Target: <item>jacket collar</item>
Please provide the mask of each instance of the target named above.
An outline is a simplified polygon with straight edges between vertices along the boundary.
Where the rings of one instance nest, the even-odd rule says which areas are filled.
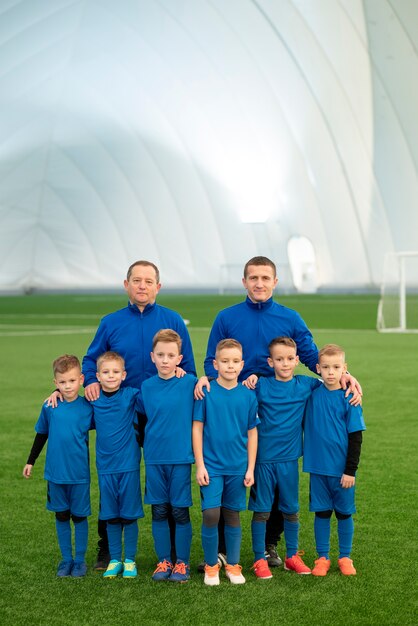
[[[156,301],[152,304],[147,304],[142,312],[141,312],[136,304],[132,304],[131,302],[128,302],[128,309],[134,313],[134,314],[145,315],[149,314],[150,313],[154,310],[156,306]]]
[[[272,297],[267,300],[263,302],[259,302],[255,303],[251,301],[251,300],[247,295],[246,301],[246,305],[250,308],[254,310],[266,310],[270,308],[273,304],[273,302],[274,302]]]

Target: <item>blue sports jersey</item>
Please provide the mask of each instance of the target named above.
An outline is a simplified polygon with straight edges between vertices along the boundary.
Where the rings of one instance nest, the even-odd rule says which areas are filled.
[[[88,432],[92,427],[93,410],[90,404],[83,398],[79,396],[73,402],[59,401],[58,406],[54,408],[43,405],[41,412],[35,427],[35,432],[48,435],[48,440],[45,465],[44,478],[49,481],[59,484],[75,484],[90,483],[90,477],[88,439]]]
[[[247,445],[248,441],[248,431],[256,427],[259,422],[257,415],[257,402],[255,393],[240,384],[232,389],[226,389],[216,382],[212,380],[210,392],[206,393],[204,399],[195,402],[193,420],[204,422],[203,437],[203,454],[205,466],[210,475],[244,475],[247,469],[248,461]]]
[[[85,377],[84,387],[97,381],[96,373],[97,369],[96,364],[97,358],[106,351],[116,351],[124,358],[127,376],[121,387],[141,388],[142,381],[158,373],[150,357],[154,335],[163,328],[169,328],[175,330],[180,336],[182,340],[182,352],[183,356],[181,367],[189,373],[196,374],[196,371],[190,337],[184,322],[179,314],[167,308],[154,303],[146,306],[142,312],[134,305],[129,303],[127,307],[105,316],[101,322],[94,338],[82,362],[82,370]]]
[[[323,475],[341,477],[345,469],[348,447],[348,433],[366,430],[361,406],[353,406],[348,403],[351,396],[345,398],[346,391],[342,389],[330,391],[323,384],[313,392],[307,403],[304,424],[304,450],[303,471]]]
[[[319,380],[312,377],[298,375],[286,382],[281,381],[274,378],[260,378],[257,384],[256,391],[258,403],[258,413],[260,420],[258,428],[258,444],[257,463],[268,462],[284,462],[298,459],[302,454],[302,424],[306,403],[312,392],[315,388],[322,384]]]
[[[92,402],[96,432],[96,463],[98,474],[120,473],[138,470],[141,456],[140,448],[136,438],[134,423],[136,416],[138,390],[128,387],[120,389],[117,393],[107,397],[101,390],[100,396],[96,401]]]
[[[142,385],[139,397],[139,411],[147,415],[144,443],[144,459],[147,464],[184,464],[193,462],[192,439],[192,425],[194,398],[193,393],[197,380],[196,376],[186,375],[181,378],[173,377],[167,380],[156,375],[146,380]]]
[[[228,338],[233,338],[239,341],[243,347],[244,366],[239,377],[239,381],[245,380],[250,374],[259,373],[268,378],[274,376],[274,370],[268,366],[267,359],[269,355],[268,346],[271,340],[278,336],[289,336],[297,343],[297,352],[301,362],[315,373],[318,360],[318,350],[311,334],[304,321],[296,311],[274,302],[272,298],[263,303],[253,303],[248,297],[245,301],[222,310],[217,316],[213,324],[209,337],[204,367],[207,376],[218,377],[213,365],[217,345],[220,340]]]

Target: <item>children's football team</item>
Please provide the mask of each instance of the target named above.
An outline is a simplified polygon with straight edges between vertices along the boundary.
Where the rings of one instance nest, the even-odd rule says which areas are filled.
[[[29,479],[35,462],[47,441],[44,478],[47,482],[47,509],[55,512],[57,540],[61,554],[57,577],[85,577],[90,501],[89,430],[96,429],[96,463],[100,495],[99,518],[107,521],[110,561],[103,577],[133,579],[137,576],[136,557],[138,538],[138,518],[143,517],[140,472],[141,451],[137,438],[137,413],[147,415],[143,448],[145,467],[145,503],[151,505],[152,531],[157,561],[152,580],[185,583],[190,579],[190,558],[192,531],[189,509],[192,505],[191,467],[194,462],[202,509],[201,541],[205,560],[204,585],[220,585],[220,565],[218,557],[218,524],[221,513],[225,521],[226,562],[224,575],[233,584],[245,584],[240,558],[242,533],[239,513],[247,508],[246,494],[250,487],[248,509],[253,511],[251,526],[252,548],[254,553],[253,576],[261,580],[273,578],[265,554],[266,524],[278,489],[278,509],[283,513],[286,550],[284,569],[299,574],[326,575],[330,568],[330,525],[333,511],[337,520],[339,550],[338,569],[346,577],[357,574],[351,556],[354,528],[355,480],[365,426],[361,407],[341,387],[341,377],[348,371],[343,348],[329,343],[319,351],[317,369],[319,378],[294,375],[298,360],[296,343],[290,337],[277,337],[270,342],[268,364],[275,374],[266,378],[253,373],[242,384],[237,381],[244,365],[242,347],[234,338],[219,341],[213,363],[217,376],[202,400],[193,399],[197,379],[178,367],[182,360],[182,339],[176,331],[164,329],[155,334],[151,357],[158,373],[143,382],[140,390],[121,386],[126,376],[124,359],[117,352],[106,352],[97,359],[97,379],[100,384],[100,396],[90,403],[78,394],[84,379],[76,356],[63,355],[53,362],[54,382],[61,399],[56,408],[44,405],[35,426],[36,436],[22,475]],[[303,454],[303,471],[310,474],[309,510],[315,513],[314,532],[317,555],[312,571],[306,564],[299,549],[299,459]],[[168,521],[170,513],[175,521],[175,560]],[[71,522],[74,527],[74,549]]]

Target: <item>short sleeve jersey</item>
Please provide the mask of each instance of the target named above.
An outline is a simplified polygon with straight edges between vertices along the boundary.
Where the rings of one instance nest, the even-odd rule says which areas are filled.
[[[197,377],[187,374],[181,378],[173,377],[167,380],[155,375],[143,382],[139,398],[140,400],[139,411],[145,413],[147,417],[144,442],[144,459],[147,464],[184,464],[193,462],[192,439],[192,425],[194,398],[194,388],[197,381]]]
[[[284,382],[271,377],[259,379],[256,389],[258,404],[258,413],[260,421],[258,428],[258,445],[257,462],[285,462],[297,459],[302,455],[302,422],[307,401],[313,390],[323,383],[311,376],[293,376],[291,381]]]
[[[256,427],[259,422],[257,415],[257,402],[255,393],[240,384],[232,389],[226,389],[218,384],[217,381],[212,381],[210,392],[206,392],[204,399],[195,402],[193,420],[204,422],[203,437],[203,455],[206,468],[211,475],[244,475],[247,469],[248,459],[248,431]]]
[[[307,404],[304,426],[304,452],[303,471],[311,473],[339,477],[344,473],[348,448],[348,435],[353,432],[362,431],[366,429],[361,406],[355,407],[349,404],[350,397],[345,397],[346,392],[342,389],[330,391],[323,384],[313,392]]]
[[[96,430],[96,463],[98,474],[104,474],[119,473],[138,470],[141,456],[141,452],[136,437],[134,426],[134,422],[136,418],[137,398],[139,390],[128,387],[124,387],[111,396],[107,396],[101,391],[98,399],[92,403]]]
[[[48,435],[48,441],[45,465],[44,478],[49,481],[60,484],[81,484],[90,482],[89,454],[88,441],[88,432],[92,427],[92,421],[93,411],[91,405],[83,398],[79,396],[76,400],[69,402],[65,401],[59,402],[56,408],[43,405],[41,412],[35,427],[37,433]]]

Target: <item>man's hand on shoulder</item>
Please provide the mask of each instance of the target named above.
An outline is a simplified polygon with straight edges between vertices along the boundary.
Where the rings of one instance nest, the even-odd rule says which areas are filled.
[[[94,401],[98,399],[100,395],[100,385],[97,381],[97,383],[92,383],[88,385],[85,387],[84,396],[89,402]]]
[[[354,406],[361,405],[363,392],[361,386],[355,377],[347,373],[342,375],[341,381],[341,385],[344,390],[347,390],[345,396],[348,397],[348,395],[353,394],[353,396],[350,400],[349,403]]]
[[[210,392],[210,384],[208,379],[206,376],[202,376],[198,381],[195,387],[194,394],[194,398],[197,400],[202,400],[205,396],[204,392],[204,388],[206,388],[207,392]]]

